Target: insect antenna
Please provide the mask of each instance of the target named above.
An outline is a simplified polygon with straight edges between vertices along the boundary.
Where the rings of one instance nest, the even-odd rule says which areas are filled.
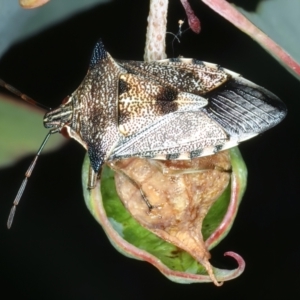
[[[12,207],[8,218],[7,225],[8,229],[11,228],[14,217],[16,210],[17,205],[18,205],[27,184],[28,180],[30,177],[36,164],[37,160],[46,144],[51,134],[57,132],[55,131],[50,131],[46,136],[44,140],[34,158],[30,165],[25,174],[25,177],[23,181],[13,202],[13,206]],[[32,98],[21,92],[1,79],[0,80],[0,86],[1,86],[22,99],[26,102],[34,106],[39,107],[48,111],[52,109],[48,107],[32,99]]]
[[[13,206],[12,207],[8,218],[7,225],[8,229],[10,229],[13,221],[16,210],[17,205],[18,205],[27,184],[28,180],[30,177],[36,164],[37,160],[46,144],[52,132],[50,131],[46,136],[39,149],[30,165],[25,174],[25,177],[21,185],[15,198],[13,202]]]
[[[0,80],[0,86],[1,86],[9,91],[22,99],[26,102],[32,105],[39,107],[48,111],[52,109],[48,107],[32,99],[32,98],[21,92],[1,79]]]

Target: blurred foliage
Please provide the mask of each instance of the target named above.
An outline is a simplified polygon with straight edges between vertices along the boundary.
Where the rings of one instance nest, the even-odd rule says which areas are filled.
[[[22,9],[17,0],[10,1],[2,0],[0,2],[0,38],[1,36],[0,45],[0,58],[6,50],[14,43],[39,32],[50,26],[62,21],[95,5],[108,2],[110,0],[76,0],[68,1],[70,0],[51,1],[45,5],[36,9],[28,10]]]
[[[17,161],[17,159],[29,153],[36,153],[39,147],[46,135],[47,131],[42,125],[42,122],[44,111],[30,106],[25,103],[23,103],[19,100],[2,94],[0,94],[0,137],[1,135],[0,144],[0,167],[5,167]],[[48,151],[56,148],[63,143],[65,139],[60,135],[55,134],[50,139],[45,149]]]

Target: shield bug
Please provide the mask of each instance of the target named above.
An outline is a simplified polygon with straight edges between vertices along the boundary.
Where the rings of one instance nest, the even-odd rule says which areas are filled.
[[[102,42],[98,41],[94,49],[87,74],[76,91],[57,108],[47,112],[44,118],[44,126],[50,129],[33,162],[26,174],[26,178],[20,188],[8,221],[8,228],[11,225],[15,210],[34,165],[50,135],[59,132],[63,132],[80,143],[88,152],[90,160],[90,168],[88,182],[88,189],[94,189],[102,167],[105,162],[131,157],[138,157],[165,160],[188,160],[198,157],[210,155],[232,147],[265,131],[279,123],[285,117],[287,110],[282,101],[271,92],[245,79],[238,74],[217,65],[193,59],[177,58],[151,62],[114,60],[105,49]]]

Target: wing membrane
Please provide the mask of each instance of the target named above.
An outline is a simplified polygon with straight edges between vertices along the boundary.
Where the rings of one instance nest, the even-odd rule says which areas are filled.
[[[249,137],[263,132],[276,125],[283,119],[286,114],[286,108],[279,98],[265,89],[241,77],[230,80],[223,86],[207,94],[209,104],[202,110],[224,128],[228,134],[238,137],[239,141],[243,141]]]

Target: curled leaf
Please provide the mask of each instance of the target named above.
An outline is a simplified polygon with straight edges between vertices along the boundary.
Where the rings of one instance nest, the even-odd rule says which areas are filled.
[[[240,266],[234,270],[221,270],[210,266],[208,247],[203,240],[209,238],[215,231],[226,215],[227,208],[232,206],[232,201],[229,182],[230,177],[228,155],[224,153],[214,163],[210,158],[205,158],[204,162],[191,161],[189,166],[185,166],[186,172],[179,171],[183,166],[168,162],[165,163],[147,160],[142,160],[137,158],[115,162],[111,165],[117,170],[116,181],[117,188],[127,208],[135,218],[129,214],[120,201],[116,193],[112,170],[106,168],[102,176],[102,187],[98,186],[89,193],[86,189],[86,185],[88,160],[86,159],[83,170],[84,193],[87,206],[106,232],[110,240],[116,249],[128,256],[150,262],[171,280],[182,283],[201,282],[213,282],[218,285],[223,281],[235,278],[242,273],[245,265],[243,259],[234,253],[228,251],[227,255],[234,257]],[[141,197],[142,190],[154,208],[150,213],[145,202]],[[243,192],[242,185],[237,179],[239,190],[239,199],[233,199],[236,207]],[[217,235],[209,245],[215,244],[220,241],[222,235]],[[244,168],[240,155],[238,166]],[[232,225],[233,219],[226,223],[227,228]],[[132,170],[138,174],[131,175]],[[162,171],[170,173],[165,176]],[[222,231],[224,236],[228,231]],[[238,154],[238,150],[231,150]],[[207,223],[206,218],[212,222]],[[236,172],[235,166],[232,173]],[[225,162],[221,162],[225,158]]]
[[[191,254],[197,261],[203,265],[213,281],[218,285],[211,266],[209,262],[210,255],[205,245],[201,231],[203,220],[212,205],[224,191],[228,185],[230,180],[230,161],[228,152],[225,151],[213,156],[194,159],[191,161],[161,161],[147,160],[139,158],[132,158],[119,161],[111,164],[116,173],[115,177],[117,192],[126,208],[137,221],[144,227],[157,235],[164,240]],[[149,209],[143,200],[147,200],[153,208]]]

